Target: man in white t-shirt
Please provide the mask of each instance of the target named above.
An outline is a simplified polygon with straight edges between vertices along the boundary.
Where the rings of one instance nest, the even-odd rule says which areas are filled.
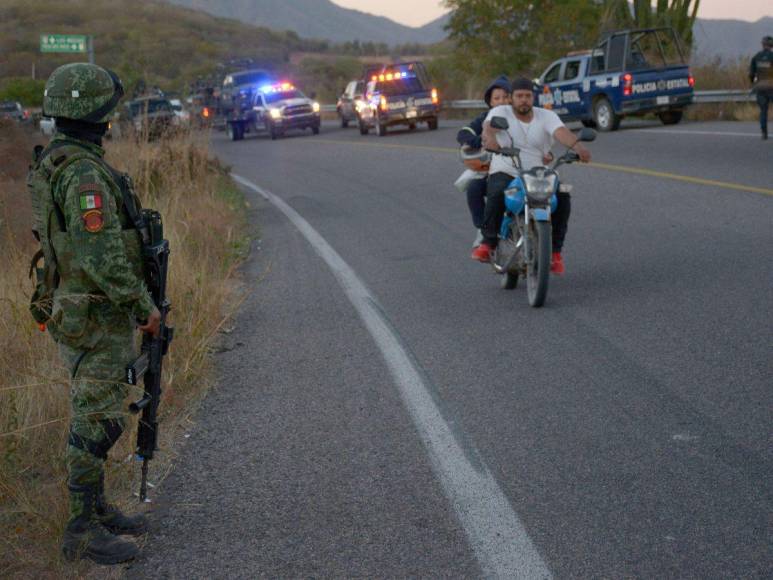
[[[574,150],[583,162],[590,162],[591,153],[579,143],[578,137],[571,132],[554,112],[534,106],[533,82],[523,76],[513,81],[511,88],[512,104],[499,106],[490,110],[484,124],[483,143],[486,148],[493,151],[510,146],[519,148],[524,170],[539,165],[546,165],[554,158],[550,150],[555,140]],[[489,170],[488,187],[483,229],[484,242],[473,251],[472,258],[482,262],[489,262],[496,245],[505,209],[504,191],[517,173],[512,160],[506,156],[495,154]],[[562,275],[564,268],[561,252],[571,209],[570,194],[558,194],[558,206],[552,217],[553,241],[553,253],[550,271]],[[492,117],[504,117],[510,126],[506,131],[491,128]]]

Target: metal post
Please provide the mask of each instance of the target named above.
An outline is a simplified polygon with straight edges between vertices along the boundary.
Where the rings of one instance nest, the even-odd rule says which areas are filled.
[[[94,49],[93,36],[88,34],[87,41],[88,58],[90,64],[94,64],[95,60],[94,55]]]

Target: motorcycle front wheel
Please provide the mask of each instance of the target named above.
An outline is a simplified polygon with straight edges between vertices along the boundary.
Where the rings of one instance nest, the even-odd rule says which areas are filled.
[[[529,303],[532,307],[541,307],[544,303],[547,295],[550,272],[550,268],[552,237],[550,221],[532,221],[529,234],[530,238],[530,255],[527,261],[527,291]]]

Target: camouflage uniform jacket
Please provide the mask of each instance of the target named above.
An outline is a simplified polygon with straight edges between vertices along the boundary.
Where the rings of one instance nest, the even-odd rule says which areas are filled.
[[[35,196],[51,195],[51,199],[58,208],[59,221],[50,215],[34,215],[38,226],[46,229],[46,235],[41,237],[41,243],[49,243],[55,257],[59,283],[54,293],[51,321],[48,326],[55,340],[73,348],[90,348],[113,327],[131,325],[133,320],[146,320],[155,308],[144,281],[140,238],[125,208],[120,187],[102,160],[105,151],[95,144],[74,140],[57,132],[48,147],[59,146],[31,169],[30,183],[44,183],[40,178],[48,178],[48,191],[43,187],[32,187],[33,211],[46,205],[36,202]]]

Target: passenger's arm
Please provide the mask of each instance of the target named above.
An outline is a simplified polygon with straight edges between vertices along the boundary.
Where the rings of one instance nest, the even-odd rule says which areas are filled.
[[[482,139],[483,145],[487,150],[496,151],[500,151],[500,146],[496,138],[496,135],[499,130],[492,127],[491,126],[489,121],[485,121],[483,127],[483,137]]]

